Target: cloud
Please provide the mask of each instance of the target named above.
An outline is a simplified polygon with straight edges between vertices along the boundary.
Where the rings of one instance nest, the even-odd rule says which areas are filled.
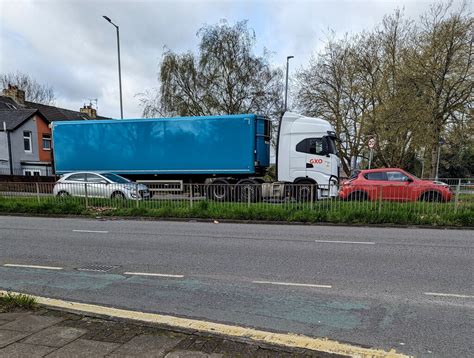
[[[47,83],[55,88],[58,105],[76,110],[91,98],[98,98],[100,115],[119,117],[116,35],[114,27],[103,19],[101,15],[107,15],[120,26],[120,37],[124,110],[125,117],[139,117],[142,112],[135,94],[157,86],[158,65],[165,46],[176,52],[196,51],[198,43],[196,32],[205,24],[213,24],[224,18],[231,23],[248,18],[249,26],[256,31],[258,52],[266,48],[274,52],[272,62],[283,67],[287,55],[294,55],[294,68],[306,65],[312,54],[323,46],[325,31],[332,29],[339,35],[371,28],[382,20],[383,15],[391,12],[398,7],[405,7],[407,15],[415,17],[428,8],[430,1],[398,1],[394,0],[378,1],[221,1],[177,1],[156,1],[146,0],[136,1],[86,0],[10,1],[0,0],[0,72],[20,71],[31,75],[41,83]]]

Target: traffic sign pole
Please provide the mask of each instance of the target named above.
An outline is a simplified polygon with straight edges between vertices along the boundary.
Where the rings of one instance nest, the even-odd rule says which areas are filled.
[[[371,166],[373,158],[373,149],[375,146],[375,138],[370,138],[368,142],[368,146],[370,150],[369,155],[369,164],[368,169],[371,169]]]

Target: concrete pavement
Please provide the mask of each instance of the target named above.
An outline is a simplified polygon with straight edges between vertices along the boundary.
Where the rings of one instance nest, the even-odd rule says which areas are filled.
[[[27,357],[31,358],[42,357],[54,358],[73,357],[112,357],[116,358],[135,357],[194,358],[251,357],[295,357],[334,358],[342,357],[335,354],[321,353],[307,350],[262,346],[255,342],[245,341],[239,342],[226,339],[222,337],[189,332],[179,332],[157,327],[140,325],[128,322],[111,320],[86,316],[43,308],[37,311],[23,311],[11,313],[2,313],[0,308],[0,357]]]

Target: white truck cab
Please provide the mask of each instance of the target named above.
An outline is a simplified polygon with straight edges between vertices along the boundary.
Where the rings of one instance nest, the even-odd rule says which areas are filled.
[[[334,129],[328,121],[318,118],[307,117],[291,112],[286,112],[282,117],[279,129],[277,153],[277,177],[279,182],[288,182],[296,184],[316,184],[318,187],[318,198],[328,197],[337,196],[337,187],[339,179],[340,161],[337,155],[335,141],[337,138]]]

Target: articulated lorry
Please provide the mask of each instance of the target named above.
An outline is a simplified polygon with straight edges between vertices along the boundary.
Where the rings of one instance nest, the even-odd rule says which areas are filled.
[[[53,122],[52,126],[55,170],[58,175],[79,171],[113,172],[137,181],[152,184],[157,184],[175,191],[182,190],[184,183],[207,183],[207,196],[215,200],[227,200],[231,194],[254,200],[261,198],[282,198],[288,195],[288,188],[292,186],[298,196],[308,198],[311,194],[314,199],[337,195],[340,163],[335,146],[336,134],[328,121],[287,112],[281,118],[277,136],[276,163],[277,182],[266,183],[262,178],[270,164],[271,127],[268,118],[254,114],[144,119],[69,121]]]

